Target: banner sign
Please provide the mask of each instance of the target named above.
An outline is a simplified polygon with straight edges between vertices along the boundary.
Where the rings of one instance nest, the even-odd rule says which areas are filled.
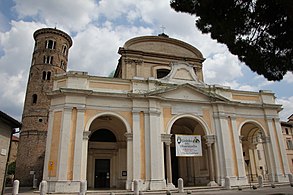
[[[202,156],[201,135],[175,135],[176,157],[177,156],[185,157]]]

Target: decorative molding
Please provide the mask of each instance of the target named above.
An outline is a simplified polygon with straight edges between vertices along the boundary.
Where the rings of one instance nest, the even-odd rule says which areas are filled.
[[[123,61],[127,64],[132,64],[141,65],[143,62],[143,60],[131,59],[126,59]]]
[[[245,142],[245,136],[240,135],[239,137],[239,141],[241,145],[244,140]]]
[[[270,143],[271,141],[271,140],[270,136],[266,136],[262,137],[263,141],[263,143]]]
[[[216,139],[216,135],[206,135],[202,137],[206,140],[206,144],[211,144],[215,143]]]
[[[172,142],[171,141],[172,134],[161,134],[161,141],[167,144],[168,145],[169,143],[169,146]]]
[[[124,135],[127,139],[127,141],[132,141],[133,139],[133,133],[125,133]]]
[[[84,131],[83,134],[83,138],[84,140],[88,140],[89,138],[90,133],[91,135],[91,131]]]

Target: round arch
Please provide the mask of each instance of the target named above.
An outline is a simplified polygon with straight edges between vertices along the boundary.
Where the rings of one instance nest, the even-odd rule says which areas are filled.
[[[94,120],[102,116],[106,116],[105,115],[116,117],[122,121],[126,128],[127,133],[131,133],[131,128],[128,122],[120,115],[116,113],[112,112],[102,112],[104,113],[99,113],[89,119],[85,127],[85,131],[89,131],[90,127]]]
[[[261,124],[257,121],[253,120],[246,120],[242,122],[239,126],[238,130],[238,134],[241,135],[241,131],[243,127],[245,124],[249,124],[249,123],[254,125],[260,129],[264,134],[266,136],[268,136],[266,130],[265,132],[265,128],[261,125],[263,124]]]
[[[93,189],[96,188],[122,188],[125,184],[127,177],[125,176],[121,176],[120,172],[127,170],[127,140],[124,133],[131,132],[131,129],[129,124],[124,117],[116,113],[112,112],[103,112],[95,115],[88,120],[86,124],[85,131],[90,134],[87,146],[87,165],[86,170],[87,174],[86,176],[88,183],[88,187]],[[99,133],[100,139],[90,140],[91,136],[96,134],[100,131],[107,131],[100,134]]]
[[[261,175],[264,180],[268,181],[269,177],[268,173],[271,172],[271,167],[269,154],[268,149],[266,143],[266,138],[268,135],[265,129],[261,123],[255,120],[248,119],[242,122],[239,126],[238,132],[241,137],[242,149],[243,154],[243,158],[245,162],[245,171],[247,178],[247,182],[257,182],[257,176]]]
[[[173,125],[178,119],[183,118],[189,118],[197,121],[203,128],[204,132],[206,135],[210,135],[211,133],[211,131],[208,126],[202,118],[201,120],[201,118],[191,114],[179,114],[179,115],[172,117],[170,121],[168,122],[167,129],[167,134],[171,134],[171,130]]]

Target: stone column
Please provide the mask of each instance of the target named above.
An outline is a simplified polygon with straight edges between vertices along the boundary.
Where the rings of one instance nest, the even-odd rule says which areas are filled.
[[[215,141],[215,136],[213,135],[208,135],[203,137],[206,139],[207,150],[208,154],[209,170],[209,175],[210,183],[209,181],[208,186],[218,186],[216,182],[215,183],[214,169],[214,165],[213,154],[212,145]]]
[[[83,136],[82,143],[82,155],[81,160],[82,158],[81,167],[81,175],[80,179],[82,180],[86,180],[87,178],[88,159],[88,145],[89,135],[92,133],[89,131],[84,131],[82,135]]]
[[[162,141],[165,143],[166,157],[166,161],[165,166],[166,164],[167,184],[167,188],[170,189],[175,188],[175,187],[172,182],[172,174],[171,157],[171,153],[170,149],[171,141],[171,136],[173,135],[169,134],[162,134],[161,137]]]
[[[267,172],[264,173],[268,176],[269,181],[273,181],[273,176],[275,172],[273,168],[273,164],[271,163],[273,163],[270,159],[272,155],[272,151],[270,149],[270,144],[271,140],[269,136],[266,136],[262,137],[262,138],[264,145],[264,152],[265,156],[266,168]]]
[[[255,152],[257,147],[256,144],[250,143],[249,146],[249,161],[250,159],[249,167],[248,167],[250,170],[249,180],[251,180],[251,182],[255,180],[254,175],[258,174],[257,173],[256,163],[256,159]]]
[[[127,175],[126,188],[127,190],[132,189],[133,172],[133,134],[131,133],[125,133],[125,135],[127,139]]]
[[[171,142],[165,142],[166,154],[166,158],[167,174],[167,181],[168,185],[170,183],[172,183],[172,176],[171,161],[171,155],[170,146]]]

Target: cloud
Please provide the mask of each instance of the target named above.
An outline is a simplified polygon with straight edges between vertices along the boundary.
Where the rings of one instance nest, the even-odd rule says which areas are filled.
[[[216,54],[207,59],[204,63],[205,78],[206,82],[211,83],[223,84],[236,79],[243,76],[240,63],[237,57],[232,55],[227,52],[229,51],[224,51]]]
[[[292,84],[293,82],[293,73],[291,72],[286,72],[288,73],[284,76],[283,80],[284,78],[284,82],[285,81],[290,84]]]
[[[43,0],[24,0],[26,1],[20,0],[14,0],[16,5],[12,8],[18,15],[19,19],[30,17],[35,21],[40,21],[46,24],[51,27],[57,26],[59,28],[67,29],[71,31],[78,31],[85,28],[87,24],[88,24],[93,20],[97,19],[96,9],[96,5],[94,0],[73,0],[75,1],[69,0],[49,0],[51,1]]]
[[[73,39],[74,45],[69,54],[69,69],[73,70],[77,70],[86,71],[93,75],[104,76],[108,76],[111,72],[115,70],[118,60],[120,56],[117,52],[119,47],[122,47],[125,41],[139,34],[151,33],[151,29],[145,28],[136,28],[138,27],[127,28],[122,26],[118,26],[114,27],[109,23],[101,28],[92,25],[82,32],[78,33]]]
[[[69,70],[77,70],[89,72],[90,75],[107,76],[115,69],[119,59],[118,48],[123,46],[126,41],[134,37],[148,35],[156,35],[162,32],[161,26],[166,27],[165,32],[172,38],[178,39],[188,43],[199,49],[203,54],[206,59],[203,64],[204,78],[206,83],[211,84],[217,84],[229,86],[233,89],[256,91],[263,87],[272,88],[273,84],[260,77],[251,76],[249,79],[245,80],[247,72],[244,64],[240,63],[236,56],[230,54],[226,46],[211,39],[209,34],[202,34],[195,26],[195,21],[196,17],[188,14],[176,12],[170,8],[169,1],[133,0],[102,0],[98,1],[94,0],[77,0],[73,1],[69,0],[37,0],[14,0],[13,17],[16,15],[15,21],[9,21],[11,28],[3,27],[3,20],[9,18],[0,14],[0,79],[10,83],[0,90],[0,103],[5,102],[5,105],[0,105],[6,109],[12,110],[19,116],[22,109],[21,101],[23,100],[31,59],[34,41],[32,35],[35,30],[44,27],[54,27],[57,22],[57,27],[71,35],[74,43],[70,50],[68,66]],[[293,76],[291,72],[285,75],[283,83],[293,83]],[[280,100],[290,101],[287,96]],[[289,96],[293,96],[293,94],[288,92]],[[7,32],[1,32],[3,28]],[[279,94],[276,96],[283,96]]]
[[[20,114],[22,111],[22,107],[24,99],[25,92],[28,75],[28,71],[30,67],[31,59],[33,48],[34,41],[32,35],[34,31],[39,28],[44,27],[44,25],[38,23],[30,22],[17,21],[12,21],[11,24],[12,25],[10,31],[4,33],[0,31],[0,47],[4,53],[0,58],[0,79],[2,83],[0,90],[0,94],[1,109],[5,111],[13,116],[17,119],[21,119]]]
[[[287,121],[287,118],[293,114],[293,103],[292,105],[293,100],[293,96],[289,97],[283,97],[275,100],[278,104],[282,104],[283,105],[283,109],[279,114],[282,121]]]

